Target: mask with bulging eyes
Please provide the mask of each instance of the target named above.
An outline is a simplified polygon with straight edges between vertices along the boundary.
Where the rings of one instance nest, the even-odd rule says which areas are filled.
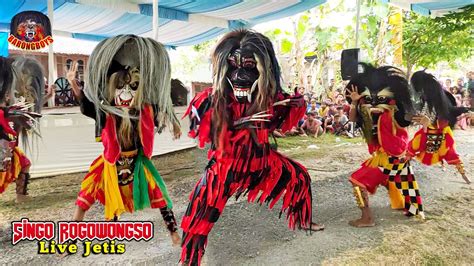
[[[361,101],[362,99],[361,104],[369,104],[373,107],[378,107],[382,108],[387,105],[390,105],[392,100],[393,100],[394,96],[393,92],[391,92],[389,88],[384,88],[384,89],[377,91],[371,91],[367,89],[362,92],[361,95],[362,96]]]
[[[140,74],[138,68],[126,68],[125,70],[121,70],[112,74],[109,82],[111,90],[114,90],[114,102],[115,106],[120,107],[124,107],[129,108],[133,106],[134,100],[139,84]]]
[[[257,67],[257,62],[253,53],[244,49],[236,49],[228,55],[228,59],[229,69],[227,72],[227,78],[233,90],[233,94],[235,98],[239,103],[252,102],[252,93],[256,90],[257,86],[257,82],[259,77],[259,73]]]

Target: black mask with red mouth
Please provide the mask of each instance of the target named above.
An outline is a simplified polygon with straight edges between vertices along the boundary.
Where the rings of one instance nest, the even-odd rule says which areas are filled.
[[[248,50],[244,48],[242,49],[239,48],[234,50],[230,53],[228,57],[229,69],[227,72],[227,77],[233,91],[233,95],[236,100],[240,103],[252,103],[252,94],[256,91],[257,87],[257,81],[259,77],[259,72],[257,68],[257,62],[253,53],[253,52]]]

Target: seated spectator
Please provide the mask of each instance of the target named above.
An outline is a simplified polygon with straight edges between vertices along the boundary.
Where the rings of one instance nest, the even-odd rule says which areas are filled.
[[[459,87],[455,86],[451,88],[451,92],[453,95],[456,101],[456,106],[461,107],[459,106],[463,106],[463,98],[462,94],[458,88]],[[456,123],[456,127],[459,128],[463,129],[463,130],[467,128],[467,122],[465,118],[463,117],[458,117],[458,122]]]
[[[307,105],[310,103],[310,97],[306,94],[304,94],[303,97],[304,100]]]
[[[321,119],[323,119],[323,133],[329,132],[332,133],[334,132],[334,130],[332,126],[333,122],[333,116],[329,116],[329,115]]]
[[[473,100],[470,96],[472,95],[466,90],[464,97],[462,101],[462,106],[465,107],[466,107],[472,110],[472,107],[474,106],[471,105]],[[467,128],[474,125],[473,120],[474,122],[474,118],[471,118],[468,114],[464,114],[460,117],[463,118],[465,121],[465,128]]]
[[[474,73],[473,71],[469,71],[467,75],[468,80],[466,84],[466,88],[468,95],[468,96],[470,99],[469,107],[473,108],[474,106]]]
[[[307,105],[306,113],[313,112],[318,112],[318,110],[317,103],[315,98],[313,98],[309,101],[311,102]]]
[[[345,100],[345,98],[343,94],[339,93],[339,95],[338,93],[335,99],[335,104],[338,105],[342,105],[344,100]]]
[[[310,112],[307,117],[307,118],[301,127],[302,130],[301,135],[304,136],[310,136],[316,138],[321,135],[323,134],[322,122],[319,120],[317,118],[316,112]]]
[[[345,115],[344,107],[342,106],[338,106],[337,109],[337,115],[339,115],[342,123],[345,124],[349,121],[349,120],[346,114]]]
[[[450,80],[449,78],[445,80],[445,85],[442,87],[446,90],[449,91],[451,87],[452,82],[451,79]]]
[[[305,93],[305,87],[301,86],[297,88],[297,90],[300,95],[304,95]]]
[[[351,133],[349,131],[348,120],[345,121],[347,122],[343,122],[342,118],[343,118],[340,114],[336,114],[334,117],[334,121],[332,125],[333,131],[336,136],[347,136],[351,138],[353,137]]]
[[[322,102],[320,107],[318,111],[318,115],[323,118],[327,116],[329,109],[329,107],[328,107],[326,102]]]
[[[333,116],[337,114],[338,113],[337,108],[337,106],[331,102],[328,106],[329,106],[328,115],[329,116]]]
[[[457,106],[461,106],[462,102],[462,95],[459,89],[457,88],[459,87],[454,86],[453,88],[452,86],[450,91],[456,100],[456,104]]]
[[[343,110],[345,115],[348,116],[350,111],[351,106],[347,101],[345,98],[342,102],[342,104]]]
[[[459,79],[458,77],[456,86],[457,88],[459,93],[463,93],[464,89],[464,81],[462,77],[460,78]]]

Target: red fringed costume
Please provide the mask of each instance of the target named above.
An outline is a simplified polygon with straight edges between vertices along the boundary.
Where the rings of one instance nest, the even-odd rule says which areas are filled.
[[[305,110],[304,106],[289,109],[285,107],[277,107],[268,109],[274,116],[279,118],[274,121],[273,126],[251,130],[247,128],[241,129],[226,128],[221,132],[219,137],[224,145],[220,149],[216,149],[212,139],[211,132],[212,124],[211,117],[214,110],[212,106],[212,87],[195,96],[185,115],[189,115],[191,122],[191,130],[188,136],[197,138],[202,149],[207,142],[213,144],[208,154],[209,163],[203,176],[197,184],[190,196],[190,203],[182,221],[183,239],[182,262],[200,263],[207,241],[207,236],[222,212],[228,199],[235,194],[237,199],[240,195],[246,194],[249,202],[269,203],[270,210],[281,197],[283,201],[281,212],[286,212],[289,228],[302,227],[308,228],[312,221],[312,200],[310,184],[311,180],[307,170],[300,164],[282,155],[270,147],[269,135],[280,122],[282,131],[290,130],[304,114]],[[233,120],[237,120],[243,117],[243,112],[249,105],[233,102],[228,106]],[[288,98],[280,93],[277,100]]]

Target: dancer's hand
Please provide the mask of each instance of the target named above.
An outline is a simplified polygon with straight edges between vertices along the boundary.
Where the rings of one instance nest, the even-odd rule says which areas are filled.
[[[255,126],[254,122],[270,122],[269,118],[273,115],[266,112],[268,111],[263,111],[258,113],[257,113],[250,116],[244,117],[237,120],[233,122],[234,127],[239,128],[237,129],[244,127],[253,128],[257,128],[259,127]]]
[[[412,122],[422,125],[425,129],[426,128],[430,125],[431,122],[428,116],[424,115],[415,115],[414,117],[413,115]]]
[[[66,70],[66,78],[71,84],[74,81],[76,81],[76,77],[77,73],[78,63],[74,61],[71,64],[70,68]]]
[[[349,96],[354,104],[358,102],[362,96],[358,92],[358,88],[356,86],[352,85],[351,84],[351,88],[346,88],[346,94],[349,94]]]
[[[300,107],[304,106],[305,101],[302,95],[298,94],[297,96],[280,101],[273,103],[273,106],[280,106],[278,105],[285,106],[296,107]]]
[[[46,104],[49,99],[53,97],[54,94],[56,89],[56,85],[54,84],[52,84],[48,86],[46,93],[44,96],[42,101],[42,105]]]
[[[72,91],[77,99],[81,100],[82,96],[81,90],[77,82],[76,75],[77,75],[78,63],[76,62],[72,62],[71,66],[66,72],[66,78],[71,86],[72,90]]]

